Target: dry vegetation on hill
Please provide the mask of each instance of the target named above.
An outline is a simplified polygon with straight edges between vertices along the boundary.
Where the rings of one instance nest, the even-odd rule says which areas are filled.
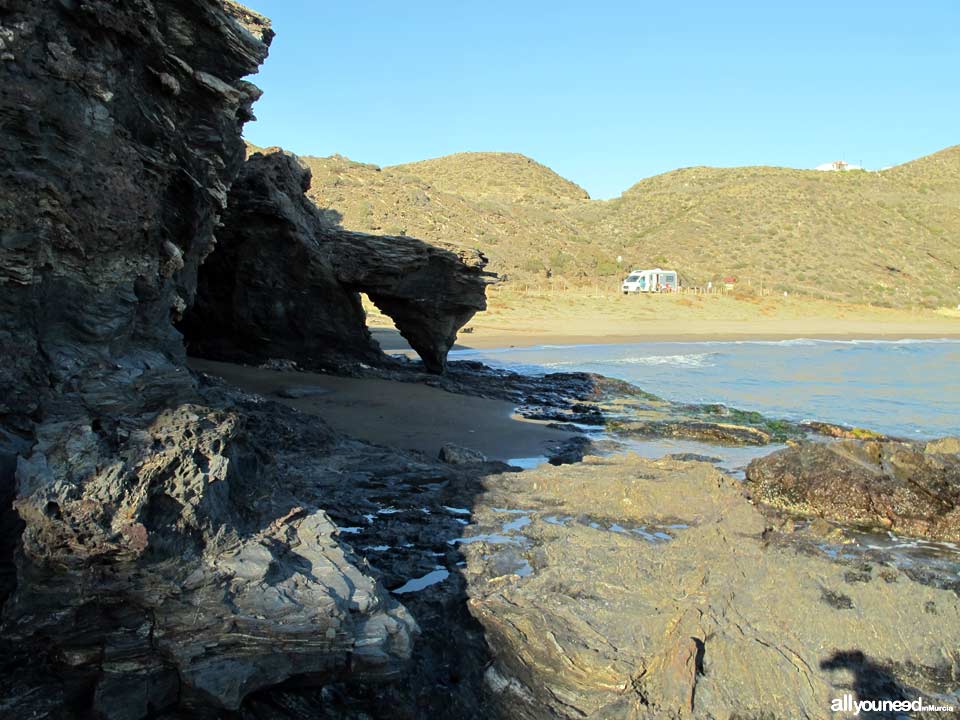
[[[632,267],[660,265],[678,268],[687,285],[702,285],[732,275],[739,278],[742,291],[770,290],[852,302],[894,306],[956,307],[960,294],[960,145],[921,159],[885,171],[833,173],[766,167],[681,169],[641,181],[612,201],[592,201],[583,189],[529,158],[511,153],[463,153],[417,163],[381,168],[340,157],[303,158],[314,171],[310,197],[351,230],[410,235],[430,241],[480,247],[491,259],[492,268],[516,284],[560,288],[614,281]]]

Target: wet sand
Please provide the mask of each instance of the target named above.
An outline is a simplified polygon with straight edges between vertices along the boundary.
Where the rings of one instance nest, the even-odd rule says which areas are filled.
[[[444,443],[452,443],[481,451],[490,459],[505,460],[542,456],[549,446],[553,446],[572,436],[537,423],[513,417],[513,406],[508,402],[458,395],[425,385],[374,379],[356,379],[311,373],[278,371],[190,358],[190,368],[222,378],[243,389],[285,404],[302,412],[319,416],[336,430],[376,444],[422,452],[435,459]],[[305,389],[311,395],[292,399],[278,396],[276,392]]]

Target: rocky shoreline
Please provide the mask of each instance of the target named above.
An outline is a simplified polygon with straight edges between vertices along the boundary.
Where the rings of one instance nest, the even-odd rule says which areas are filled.
[[[820,551],[824,537],[775,524],[744,498],[740,484],[706,464],[627,457],[591,458],[583,464],[488,479],[466,550],[471,612],[483,623],[497,659],[485,677],[510,717],[599,717],[622,718],[709,717],[827,717],[830,700],[853,686],[862,697],[957,697],[957,591],[924,584],[885,564]]]
[[[725,408],[671,404],[620,381],[576,372],[537,378],[446,360],[458,330],[486,303],[483,255],[402,238],[347,233],[303,197],[310,176],[295,158],[277,149],[245,158],[241,133],[260,91],[246,80],[266,57],[273,33],[268,20],[228,0],[156,0],[0,1],[0,358],[0,718],[340,718],[825,717],[829,692],[948,694],[960,684],[956,569],[898,563],[882,551],[865,552],[837,521],[956,538],[956,448],[948,442],[922,448],[852,433],[832,462],[850,465],[847,504],[836,505],[815,476],[803,486],[817,431]],[[206,358],[428,385],[452,393],[509,401],[521,414],[572,432],[542,467],[525,472],[461,448],[446,448],[442,458],[357,440],[300,411],[188,368],[186,348]],[[665,436],[787,449],[757,464],[746,487],[706,462],[612,457],[632,439]],[[388,358],[372,343],[362,317],[361,291],[392,317],[423,363]]]
[[[649,460],[621,454],[587,458],[588,438],[563,465],[521,472],[503,463],[447,463],[338,436],[313,418],[199,373],[195,402],[160,414],[145,431],[109,428],[143,490],[125,487],[122,495],[145,498],[144,522],[93,543],[86,558],[63,530],[81,531],[96,519],[81,505],[24,502],[22,483],[16,509],[29,525],[21,553],[35,555],[63,547],[59,565],[21,575],[23,584],[4,608],[3,644],[9,669],[0,707],[10,717],[91,706],[104,717],[195,716],[229,710],[241,717],[714,717],[769,712],[771,696],[813,718],[831,693],[860,672],[901,692],[948,698],[958,671],[955,637],[935,631],[960,613],[959,586],[946,572],[899,564],[883,552],[855,553],[842,526],[816,526],[750,502],[747,487],[703,461]],[[399,381],[437,383],[448,391],[511,398],[533,416],[620,428],[627,404],[670,414],[675,424],[687,412],[697,428],[718,408],[676,407],[618,381],[584,374],[533,377],[454,362],[443,378],[410,369],[363,370]],[[76,477],[78,459],[54,454],[42,443],[21,464],[21,478],[42,457],[47,467]],[[83,464],[102,464],[88,429],[66,441]],[[704,584],[728,590],[679,606],[691,572]],[[745,640],[728,637],[746,616],[767,634]],[[912,645],[878,630],[893,623],[917,630]],[[222,515],[212,537],[199,516],[216,508]],[[858,642],[865,617],[875,625],[872,647]],[[36,658],[32,649],[39,636],[59,649]],[[747,577],[763,578],[749,593],[728,592]],[[230,484],[228,496],[212,496],[211,477]],[[65,612],[85,621],[69,633],[60,624]],[[807,630],[803,640],[784,630],[791,618]],[[116,486],[116,473],[104,474],[97,496]],[[827,637],[843,638],[829,654],[816,642]],[[749,681],[754,694],[726,691]],[[799,664],[808,669],[784,686]]]

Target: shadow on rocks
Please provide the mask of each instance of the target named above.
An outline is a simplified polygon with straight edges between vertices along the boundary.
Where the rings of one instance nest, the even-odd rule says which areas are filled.
[[[858,702],[902,701],[909,699],[904,689],[888,669],[872,661],[860,650],[836,651],[828,658],[821,661],[819,668],[830,671],[847,670],[852,678],[849,685],[837,685],[838,689],[851,691]],[[903,713],[886,711],[860,713],[866,717],[894,720],[901,717]]]

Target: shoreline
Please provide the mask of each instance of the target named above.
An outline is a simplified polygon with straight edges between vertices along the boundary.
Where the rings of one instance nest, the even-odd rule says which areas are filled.
[[[625,334],[586,334],[516,331],[492,331],[462,334],[450,353],[557,345],[585,346],[592,345],[620,345],[649,343],[762,342],[779,342],[795,340],[830,341],[836,342],[869,341],[900,342],[905,341],[960,341],[960,332],[815,332],[811,333],[793,332],[719,332],[715,331],[695,332],[636,332]],[[413,351],[395,329],[384,327],[370,327],[371,333],[384,352],[405,354]]]
[[[372,378],[355,378],[300,371],[279,371],[190,357],[188,367],[218,377],[239,388],[320,418],[338,432],[377,445],[421,453],[433,461],[437,458],[443,445],[448,443],[482,452],[489,460],[510,461],[544,457],[557,446],[574,437],[573,433],[549,427],[544,423],[523,418],[515,414],[515,405],[507,401],[457,394],[423,384]]]
[[[941,333],[864,333],[820,333],[808,334],[786,333],[663,333],[612,335],[573,335],[551,334],[493,334],[469,339],[457,343],[452,351],[501,349],[516,347],[533,347],[549,345],[609,345],[653,343],[758,342],[775,342],[799,340],[846,342],[851,341],[879,341],[894,342],[914,340],[919,341],[941,340],[948,341],[960,341],[960,333],[945,334]]]
[[[451,367],[479,362],[502,369],[548,377],[555,372],[599,372],[630,382],[648,392],[681,403],[720,404],[796,422],[815,420],[917,440],[957,435],[955,423],[950,422],[949,403],[952,392],[944,394],[925,384],[914,389],[921,397],[897,397],[897,411],[890,409],[891,396],[885,400],[872,396],[866,385],[855,385],[852,399],[829,383],[817,386],[824,394],[819,403],[808,402],[804,389],[816,386],[799,384],[792,372],[810,372],[809,359],[834,357],[834,352],[846,353],[836,366],[827,358],[825,368],[834,368],[846,380],[857,383],[864,368],[853,369],[859,358],[882,364],[883,359],[908,354],[931,359],[930,371],[949,375],[949,363],[960,346],[960,338],[916,333],[907,337],[865,333],[793,337],[781,334],[673,335],[639,338],[634,336],[536,335],[518,333],[514,335],[489,334],[479,342],[457,344],[450,354]],[[751,386],[742,386],[736,368],[747,358],[779,358],[788,369],[785,376],[773,370]],[[622,365],[636,362],[641,365],[692,365],[701,369],[677,379],[678,370],[645,368],[634,370]],[[892,383],[896,372],[883,371],[876,382]],[[414,354],[401,348],[386,351],[392,356],[410,357]],[[685,391],[670,391],[675,380]],[[723,360],[706,359],[719,352]]]
[[[620,344],[654,342],[778,341],[795,339],[852,340],[960,339],[960,310],[893,309],[822,301],[805,298],[760,298],[664,296],[638,299],[619,296],[594,296],[572,293],[545,297],[499,294],[488,298],[488,310],[478,315],[459,333],[456,349],[471,347],[478,349],[543,344]],[[368,320],[376,336],[390,336],[394,324],[374,308],[368,307]]]

